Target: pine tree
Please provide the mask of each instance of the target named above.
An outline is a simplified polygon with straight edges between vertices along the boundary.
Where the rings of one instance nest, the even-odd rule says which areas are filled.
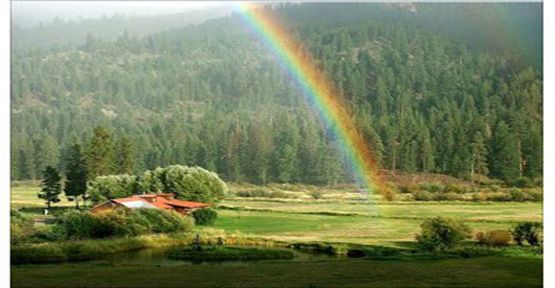
[[[487,149],[485,141],[481,133],[477,132],[474,136],[471,149],[472,153],[471,172],[470,170],[471,177],[471,181],[474,182],[475,173],[483,175],[487,175],[489,172],[487,165]]]
[[[51,207],[51,203],[58,203],[60,200],[58,195],[62,192],[61,187],[61,178],[58,173],[56,169],[48,165],[43,172],[43,178],[41,186],[41,192],[39,192],[38,196],[40,199],[44,199],[48,209],[52,208]]]
[[[87,188],[87,172],[86,161],[82,153],[80,144],[74,144],[71,148],[69,152],[69,157],[66,169],[66,178],[64,190],[66,197],[72,201],[75,201],[76,207],[79,210],[79,198],[85,199]]]
[[[115,169],[114,150],[111,133],[106,128],[100,127],[96,127],[94,130],[94,135],[89,144],[86,155],[88,171],[89,175],[92,179],[100,175],[108,175],[113,173]]]
[[[118,174],[133,174],[136,165],[135,156],[135,149],[133,143],[127,136],[122,136],[118,141],[116,153],[117,157],[118,167]]]
[[[490,147],[491,147],[489,155],[490,155],[488,167],[490,168],[490,175],[494,177],[502,179],[506,181],[511,181],[515,179],[519,176],[520,170],[519,172],[520,156],[518,150],[517,139],[509,130],[509,126],[503,121],[499,121],[493,133]]]

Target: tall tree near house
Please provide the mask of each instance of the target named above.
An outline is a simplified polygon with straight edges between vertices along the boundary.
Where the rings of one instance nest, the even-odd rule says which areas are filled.
[[[79,197],[84,200],[86,195],[87,187],[87,171],[86,162],[81,150],[81,146],[78,144],[74,144],[70,149],[70,153],[66,169],[66,178],[64,190],[67,198],[75,201],[76,207],[79,210]]]
[[[45,200],[48,209],[52,208],[51,207],[51,203],[57,203],[60,201],[59,196],[62,190],[61,187],[61,178],[57,170],[51,166],[47,166],[43,172],[43,179],[41,185],[41,192],[38,193],[38,197]]]
[[[133,144],[129,137],[123,135],[119,140],[117,144],[117,149],[116,153],[117,157],[118,174],[133,174],[136,165],[135,160],[135,149]]]
[[[113,173],[115,169],[114,152],[112,137],[110,133],[106,128],[100,127],[96,127],[94,130],[94,135],[89,144],[87,152],[87,164],[89,175],[92,178],[101,175],[108,175]]]

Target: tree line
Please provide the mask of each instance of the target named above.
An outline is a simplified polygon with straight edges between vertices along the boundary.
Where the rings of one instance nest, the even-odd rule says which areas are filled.
[[[243,25],[236,15],[198,25],[166,31],[143,38],[123,36],[113,41],[104,41],[90,37],[81,47],[38,49],[15,55],[12,64],[12,179],[36,179],[47,165],[66,173],[73,170],[67,157],[74,143],[85,143],[89,175],[130,174],[173,164],[203,167],[216,172],[228,181],[263,183],[274,182],[295,182],[323,184],[351,181],[350,173],[336,148],[335,139],[322,125],[317,116],[266,49]],[[353,112],[353,118],[379,160],[380,168],[413,172],[435,172],[471,179],[477,174],[508,180],[524,176],[533,178],[542,176],[542,75],[538,67],[524,63],[518,54],[505,51],[471,48],[466,43],[409,22],[382,19],[308,25],[306,17],[290,26],[292,30],[313,54],[319,65],[330,77]],[[299,5],[277,8],[278,12],[293,18],[307,7]]]

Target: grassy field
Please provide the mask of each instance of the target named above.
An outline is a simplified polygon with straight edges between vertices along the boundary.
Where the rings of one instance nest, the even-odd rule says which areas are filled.
[[[394,244],[400,241],[412,241],[423,219],[435,216],[447,216],[463,220],[472,227],[475,232],[496,229],[505,229],[519,221],[542,221],[542,203],[494,202],[481,203],[467,202],[406,202],[360,201],[346,200],[342,197],[321,199],[279,199],[230,197],[221,203],[222,208],[218,210],[219,218],[212,229],[218,229],[224,232],[261,236],[277,240],[296,241],[319,241],[342,242],[365,244]],[[25,212],[40,214],[45,204],[35,196],[39,189],[35,186],[23,185],[12,187],[12,208],[26,207]],[[73,203],[64,199],[54,207],[72,208]],[[294,191],[305,187],[286,187]],[[353,193],[349,186],[344,192]],[[327,190],[327,194],[333,194]]]
[[[166,287],[281,287],[285,285],[293,287],[463,287],[540,287],[542,279],[542,258],[491,256],[470,259],[422,260],[361,260],[345,259],[314,261],[276,262],[266,261],[254,263],[233,265],[154,266],[147,263],[139,265],[120,265],[77,263],[13,266],[11,274],[13,287],[156,287],[162,285]],[[209,235],[238,235],[290,242],[322,241],[361,244],[374,244],[396,246],[413,240],[423,219],[435,216],[447,216],[463,220],[476,232],[497,229],[507,229],[519,221],[542,221],[542,204],[507,202],[485,203],[463,202],[382,202],[373,197],[371,202],[346,189],[349,197],[328,190],[326,198],[316,199],[307,197],[278,199],[229,197],[222,202],[218,211],[219,217],[214,226],[196,229]],[[24,185],[12,188],[12,208],[25,208],[26,213],[39,216],[44,203],[35,197],[39,188]],[[63,199],[58,210],[72,209],[73,203]],[[286,187],[295,193],[298,187]]]
[[[245,265],[201,265],[170,267],[153,267],[146,265],[123,266],[76,264],[44,265],[29,265],[12,267],[12,287],[234,287],[410,287],[542,287],[542,259],[483,257],[484,258],[425,261],[392,260],[388,261],[358,260],[337,260],[310,262],[262,262]]]

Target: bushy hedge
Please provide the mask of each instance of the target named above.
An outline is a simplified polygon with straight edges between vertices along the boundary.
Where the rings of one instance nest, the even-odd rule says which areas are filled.
[[[56,222],[54,228],[54,233],[64,239],[89,239],[128,236],[133,236],[152,233],[167,233],[187,231],[191,229],[192,225],[191,221],[187,218],[180,215],[175,212],[155,209],[135,209],[131,210],[117,209],[116,210],[102,213],[95,214],[88,212],[74,211],[69,211],[56,218]]]
[[[463,223],[451,218],[441,217],[437,217],[425,220],[421,225],[421,233],[416,236],[416,239],[420,248],[424,250],[430,251],[443,250],[455,247],[463,240],[470,237],[470,233],[471,231],[469,227]]]
[[[192,214],[192,215],[195,220],[195,224],[200,225],[212,225],[216,221],[217,217],[218,216],[216,211],[212,209],[208,208],[204,208],[206,209],[201,209],[195,210]]]

